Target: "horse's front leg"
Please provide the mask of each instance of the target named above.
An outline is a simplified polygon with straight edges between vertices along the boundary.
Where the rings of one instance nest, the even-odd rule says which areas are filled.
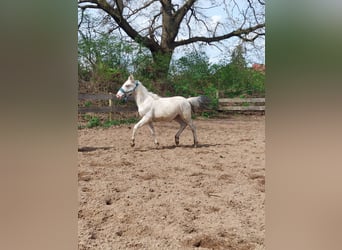
[[[134,126],[131,140],[131,146],[134,147],[135,145],[135,136],[137,129],[143,126],[149,122],[150,120],[150,118],[145,116]]]
[[[159,143],[157,139],[156,138],[154,127],[152,122],[149,122],[149,126],[151,133],[152,137],[153,137],[155,145],[158,146],[159,146]]]

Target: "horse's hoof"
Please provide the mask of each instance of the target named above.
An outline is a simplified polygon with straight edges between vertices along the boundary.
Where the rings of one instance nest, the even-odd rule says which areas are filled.
[[[133,147],[135,146],[135,143],[132,143],[130,144],[132,148]]]

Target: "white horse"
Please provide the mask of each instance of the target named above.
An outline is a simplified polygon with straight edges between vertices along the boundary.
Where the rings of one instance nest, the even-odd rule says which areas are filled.
[[[135,81],[133,76],[131,74],[128,79],[117,92],[116,97],[120,99],[122,98],[126,98],[130,95],[134,96],[138,109],[139,115],[143,118],[134,126],[131,141],[131,146],[134,147],[135,143],[135,136],[137,129],[147,124],[148,124],[156,146],[160,145],[159,144],[156,138],[153,122],[162,121],[170,121],[175,120],[180,124],[180,128],[175,137],[175,142],[177,146],[179,143],[179,137],[188,124],[191,129],[193,134],[194,143],[194,147],[197,147],[198,143],[196,129],[191,118],[192,109],[203,108],[209,101],[208,97],[202,96],[186,98],[180,96],[168,97],[161,97],[147,90],[140,81]]]

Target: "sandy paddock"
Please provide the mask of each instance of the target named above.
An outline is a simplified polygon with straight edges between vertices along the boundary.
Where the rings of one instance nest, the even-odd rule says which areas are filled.
[[[138,130],[135,149],[130,147],[130,140],[133,124],[108,128],[84,129],[78,130],[79,144],[79,164],[78,168],[79,186],[79,210],[78,214],[79,240],[79,249],[244,249],[265,249],[265,116],[233,116],[223,119],[195,119],[200,147],[192,148],[192,133],[188,127],[180,137],[180,147],[174,146],[174,136],[179,126],[176,122],[166,123],[154,123],[160,146],[156,149],[147,126]]]

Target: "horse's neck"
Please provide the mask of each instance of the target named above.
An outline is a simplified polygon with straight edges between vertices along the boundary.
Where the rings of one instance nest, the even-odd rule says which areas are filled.
[[[142,105],[142,104],[148,100],[153,99],[149,94],[147,89],[140,83],[139,83],[140,85],[137,89],[135,96],[135,100],[138,107]]]

